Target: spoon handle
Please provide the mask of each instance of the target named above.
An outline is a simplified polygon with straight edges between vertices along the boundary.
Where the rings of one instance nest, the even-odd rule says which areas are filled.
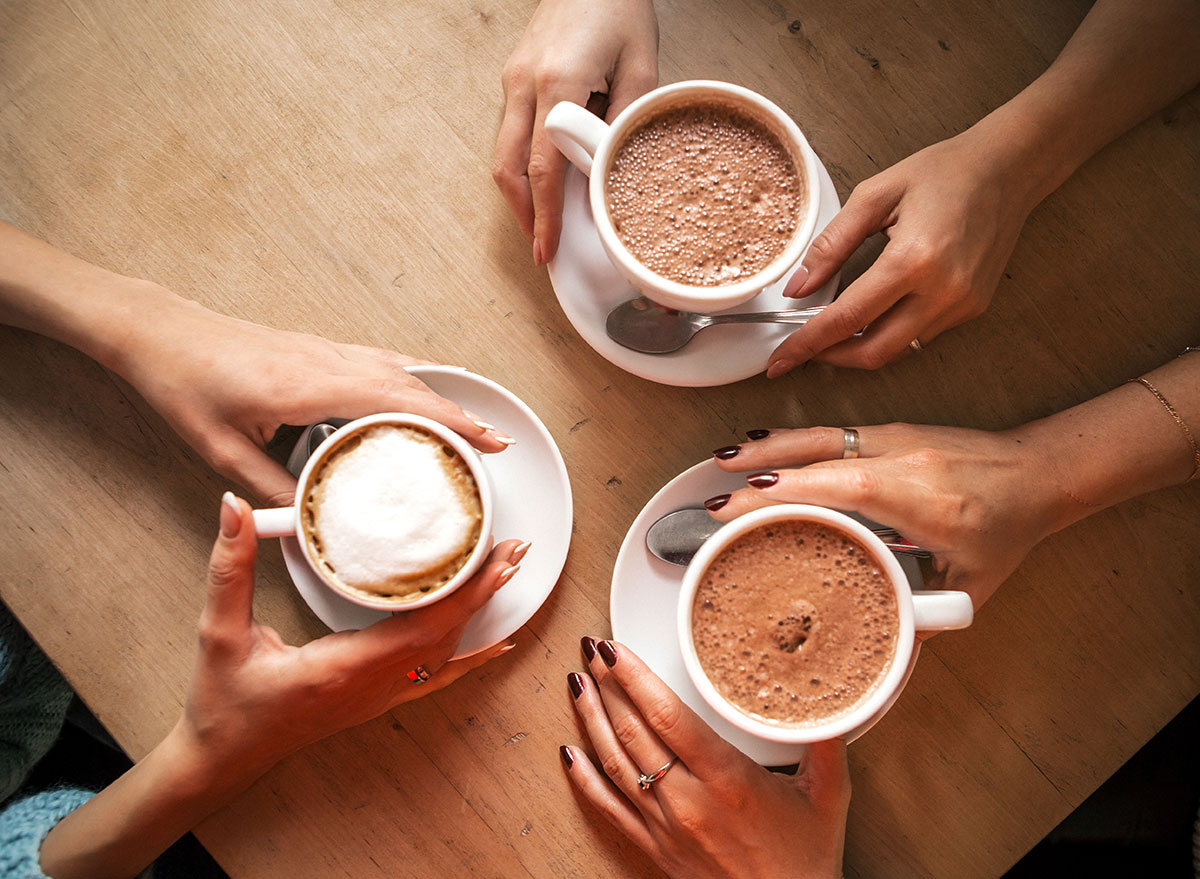
[[[817,306],[809,308],[789,311],[725,314],[708,316],[712,324],[725,323],[747,323],[766,322],[792,324],[804,324],[822,312],[826,306]]]

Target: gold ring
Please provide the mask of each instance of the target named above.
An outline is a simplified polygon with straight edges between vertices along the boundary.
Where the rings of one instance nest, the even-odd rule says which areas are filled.
[[[909,344],[909,346],[914,352],[919,353],[923,352],[924,347],[918,339],[914,338]]]

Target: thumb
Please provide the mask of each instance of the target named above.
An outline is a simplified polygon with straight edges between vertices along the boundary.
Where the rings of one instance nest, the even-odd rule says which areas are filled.
[[[802,261],[801,267],[792,275],[785,288],[783,295],[794,298],[803,298],[815,292],[831,278],[865,239],[883,229],[898,200],[890,192],[863,184],[855,188],[846,203],[825,228],[811,243]]]
[[[253,608],[254,573],[258,542],[249,505],[227,491],[221,501],[220,532],[210,556],[207,597],[202,623],[205,630],[220,637],[233,639],[248,629],[252,622]]]
[[[837,738],[807,744],[803,761],[797,776],[802,781],[813,804],[818,807],[841,808],[848,806],[851,787],[844,739]]]

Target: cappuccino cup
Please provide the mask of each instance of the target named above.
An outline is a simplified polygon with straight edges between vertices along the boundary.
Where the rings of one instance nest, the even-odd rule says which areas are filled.
[[[258,537],[296,536],[307,565],[327,587],[352,602],[378,610],[407,610],[426,606],[452,593],[478,570],[491,548],[493,505],[490,484],[480,457],[465,439],[434,420],[408,413],[381,413],[350,421],[328,437],[309,458],[299,476],[293,505],[253,511]]]
[[[666,307],[705,313],[725,310],[743,304],[777,282],[800,260],[814,233],[819,207],[818,160],[794,121],[772,102],[750,90],[723,81],[684,81],[655,89],[632,103],[609,125],[577,103],[559,102],[544,121],[550,138],[567,158],[588,176],[591,213],[603,247],[614,266],[638,292]]]
[[[897,559],[866,526],[843,513],[814,505],[790,504],[757,509],[726,524],[704,543],[686,569],[678,604],[677,627],[686,672],[704,700],[731,725],[758,738],[785,744],[807,743],[843,736],[866,723],[887,706],[903,684],[918,632],[966,628],[973,620],[973,605],[967,593],[947,590],[913,591]]]

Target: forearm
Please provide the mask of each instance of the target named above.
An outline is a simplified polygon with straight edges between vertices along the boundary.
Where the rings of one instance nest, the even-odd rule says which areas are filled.
[[[72,346],[112,369],[133,333],[148,321],[153,310],[169,302],[183,304],[187,301],[156,284],[123,276],[81,260],[27,234],[7,223],[0,222],[0,323],[36,332]]]
[[[52,879],[128,879],[142,870],[178,838],[235,797],[266,771],[270,764],[217,764],[201,755],[179,724],[147,757],[53,828],[41,847],[41,865],[44,873]]]
[[[1054,531],[1124,500],[1187,480],[1195,468],[1194,452],[1182,428],[1155,395],[1142,384],[1126,383],[1097,398],[1018,429],[1012,433],[1026,447],[1040,470],[1039,477],[1031,480],[1031,491],[1037,491],[1039,484],[1052,494]],[[1200,436],[1200,353],[1188,353],[1145,375],[1172,406],[1198,439]]]
[[[1112,140],[1196,85],[1200,78],[1200,6],[1193,0],[1099,0],[1048,70],[1013,99],[982,120],[967,133],[993,145],[998,162],[1019,173],[1032,206],[1063,183],[1081,164]]]

